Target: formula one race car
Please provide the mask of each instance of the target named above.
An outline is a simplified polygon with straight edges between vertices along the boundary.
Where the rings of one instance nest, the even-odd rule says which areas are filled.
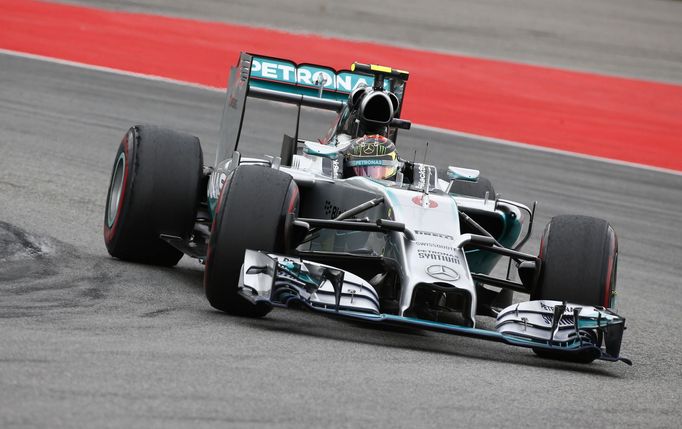
[[[436,166],[405,160],[396,154],[398,130],[410,128],[410,122],[399,117],[409,73],[382,66],[355,63],[348,71],[243,53],[230,75],[215,166],[205,167],[198,138],[153,126],[133,126],[124,136],[115,158],[104,218],[104,239],[110,255],[125,260],[173,267],[185,253],[205,264],[204,288],[212,307],[235,315],[261,317],[275,307],[296,306],[331,315],[368,322],[412,327],[485,339],[533,349],[540,356],[579,362],[629,360],[619,356],[626,320],[610,310],[614,303],[618,249],[616,234],[607,221],[571,214],[552,218],[543,233],[539,256],[519,251],[531,234],[535,207],[499,198],[490,182],[475,170],[450,166],[441,180]],[[248,97],[290,104],[298,108],[295,136],[284,135],[279,156],[253,158],[240,155],[250,143],[240,134]],[[315,142],[298,137],[301,106],[338,112],[338,117],[327,135]],[[476,328],[477,316],[496,317],[496,330]],[[494,266],[506,262],[507,276],[491,276]],[[529,301],[512,303],[514,291],[530,295]]]

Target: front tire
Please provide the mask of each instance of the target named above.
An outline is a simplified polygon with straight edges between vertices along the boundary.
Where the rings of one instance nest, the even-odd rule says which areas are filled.
[[[123,260],[172,267],[179,261],[183,254],[158,237],[162,233],[185,238],[193,229],[198,201],[203,165],[203,157],[199,138],[158,127],[137,125],[133,127],[125,134],[116,155],[107,198],[104,220],[104,239],[108,252],[113,256]]]
[[[598,307],[612,308],[614,304],[618,251],[617,237],[612,227],[604,220],[585,216],[564,215],[552,218],[544,231],[539,256],[542,262],[540,276],[535,288],[530,296],[531,300],[553,300]],[[593,352],[567,355],[563,353],[544,349],[533,349],[541,357],[585,363],[591,362],[598,356]]]
[[[531,300],[551,300],[566,301],[571,303],[609,308],[613,307],[615,294],[618,248],[617,237],[612,227],[605,220],[584,216],[565,215],[552,218],[544,232],[539,256],[542,262],[539,280],[531,296]]]
[[[290,220],[298,212],[298,188],[290,175],[275,169],[259,166],[239,166],[227,179],[223,187],[214,218],[207,255],[204,279],[205,292],[210,304],[215,308],[230,314],[251,317],[262,317],[271,310],[270,304],[261,302],[256,305],[238,294],[238,281],[246,249],[278,253],[287,253],[293,248]]]

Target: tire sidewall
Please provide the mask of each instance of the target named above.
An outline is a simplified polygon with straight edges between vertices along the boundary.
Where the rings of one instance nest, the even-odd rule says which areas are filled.
[[[134,161],[133,157],[136,152],[136,146],[137,134],[135,128],[131,128],[125,135],[122,140],[117,151],[112,170],[105,208],[104,219],[104,232],[105,244],[109,247],[114,248],[125,226],[125,215],[127,211],[131,191],[130,188],[133,181],[133,169]],[[121,154],[123,154],[125,165],[123,181],[116,214],[113,223],[109,227],[108,217],[111,200],[112,187],[117,164]]]

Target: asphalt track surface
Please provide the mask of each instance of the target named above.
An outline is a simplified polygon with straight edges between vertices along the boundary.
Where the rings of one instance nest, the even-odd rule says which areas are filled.
[[[373,41],[417,48],[484,57],[661,81],[682,83],[682,3],[678,0],[600,0],[592,1],[570,0],[458,0],[382,1],[348,0],[339,1],[301,0],[276,1],[268,0],[125,0],[60,0],[65,2],[112,9],[254,25],[302,33],[322,34],[344,38]]]
[[[379,330],[303,312],[276,310],[262,320],[234,318],[212,310],[203,296],[201,265],[185,258],[177,268],[165,269],[121,262],[108,257],[102,238],[102,217],[111,166],[120,137],[132,123],[152,123],[199,135],[207,164],[213,161],[224,94],[217,92],[0,54],[0,340],[0,427],[321,427],[389,427],[518,427],[521,422],[534,426],[678,427],[680,420],[680,354],[682,234],[679,225],[682,177],[580,158],[493,144],[425,130],[403,132],[398,143],[403,155],[423,157],[424,140],[430,142],[429,158],[442,168],[448,163],[478,168],[491,179],[502,196],[526,202],[540,200],[537,229],[525,250],[536,253],[541,228],[552,215],[578,212],[609,219],[619,235],[618,310],[628,318],[622,353],[635,361],[633,368],[621,363],[568,364],[540,359],[527,350],[453,336],[408,330]],[[294,112],[266,102],[253,102],[245,133],[251,142],[277,142],[293,128]],[[305,111],[303,135],[321,134],[331,118]],[[253,143],[254,152],[269,150],[263,144]]]

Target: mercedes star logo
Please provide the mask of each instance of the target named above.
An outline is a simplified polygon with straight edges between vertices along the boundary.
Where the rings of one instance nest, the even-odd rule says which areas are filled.
[[[432,265],[426,268],[427,274],[436,279],[444,281],[455,281],[459,279],[459,274],[453,269],[449,267],[442,265]]]
[[[372,153],[373,155],[376,150],[376,143],[366,143],[364,146],[363,153],[366,154],[371,155]]]

